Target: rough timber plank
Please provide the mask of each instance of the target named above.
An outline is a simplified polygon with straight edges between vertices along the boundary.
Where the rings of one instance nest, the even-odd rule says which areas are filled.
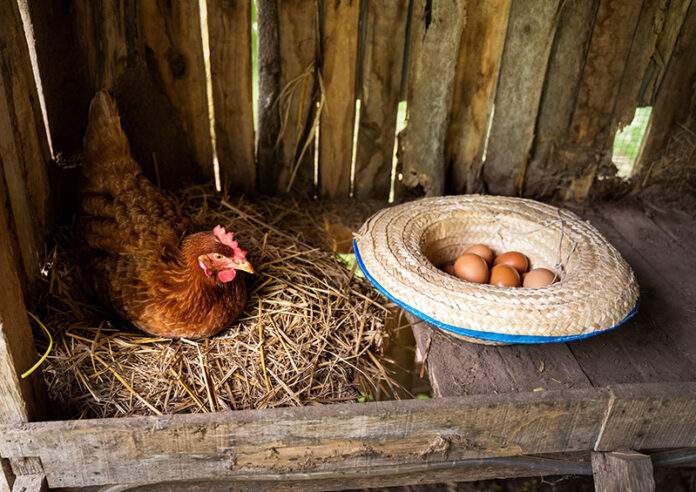
[[[30,475],[22,475],[17,477],[12,488],[12,492],[44,492],[48,491],[48,488],[45,476],[40,474],[34,474]]]
[[[388,475],[419,466],[470,459],[591,450],[605,450],[605,446],[642,448],[689,447],[696,443],[696,425],[691,417],[696,409],[696,382],[676,385],[637,385],[599,389],[585,389],[439,399],[427,401],[414,400],[255,411],[228,412],[204,415],[185,415],[20,424],[0,428],[0,453],[12,459],[30,455],[41,461],[50,486],[79,486],[112,483],[147,483],[187,479],[248,480],[334,478],[367,475],[376,468]]]
[[[619,451],[606,453],[592,453],[592,463],[595,487],[596,492],[651,492],[655,490],[655,483],[653,475],[653,467],[650,457],[633,451]]]
[[[359,197],[370,197],[385,201],[389,196],[395,139],[397,111],[400,93],[405,42],[405,34],[408,10],[408,0],[398,0],[382,4],[367,2],[366,32],[363,62],[363,75],[360,116],[355,169],[355,195]]]
[[[644,185],[650,180],[650,165],[662,155],[673,132],[677,125],[684,122],[688,116],[692,101],[693,93],[692,86],[696,79],[696,64],[692,62],[693,53],[696,52],[696,2],[692,1],[690,5],[660,86],[657,91],[650,127],[645,139],[642,152],[634,172],[640,176],[640,180]]]
[[[581,80],[568,133],[553,158],[571,177],[560,198],[579,201],[586,197],[601,165],[608,164],[611,158],[612,141],[616,130],[614,115],[618,95],[621,89],[620,84],[631,50],[633,36],[639,20],[642,3],[634,0],[600,0]]]
[[[526,171],[523,194],[527,196],[542,197],[552,196],[562,189],[569,178],[566,172],[553,157],[554,150],[566,137],[573,114],[577,92],[581,79],[590,38],[599,0],[564,1],[561,9],[557,31],[550,57],[545,85],[540,104],[533,154]]]
[[[348,473],[338,478],[309,478],[304,480],[246,481],[175,482],[129,487],[129,492],[163,492],[194,491],[198,492],[257,491],[295,491],[300,490],[304,492],[348,489],[352,490],[377,487],[413,486],[451,482],[463,482],[492,479],[503,477],[508,478],[547,475],[592,475],[591,465],[585,461],[576,461],[561,457],[557,459],[545,457],[534,457],[490,458],[481,460],[465,460],[451,461],[434,464],[428,463],[413,465],[394,474],[392,470],[370,469],[369,473],[354,474]]]
[[[24,305],[19,272],[20,265],[18,251],[14,239],[14,234],[10,226],[9,205],[3,177],[0,174],[0,270],[2,274],[0,278],[0,319],[0,423],[19,423],[44,415],[43,385],[41,375],[37,373],[26,379],[22,379],[18,376],[33,364],[36,357],[36,352]]]
[[[608,394],[603,390],[575,390],[568,392],[554,392],[508,395],[497,395],[424,401],[382,402],[363,405],[352,404],[197,415],[54,422],[5,427],[0,434],[0,454],[10,457],[35,456],[41,460],[50,486],[79,486],[109,483],[146,483],[186,479],[279,479],[336,478],[346,475],[368,474],[374,468],[396,474],[413,466],[468,459],[536,453],[589,450],[596,440],[608,402]],[[690,388],[686,386],[680,395],[689,395]],[[657,410],[647,417],[660,418]]]
[[[251,35],[251,1],[232,2],[221,0],[209,0],[207,4],[208,25],[210,45],[210,61],[215,122],[217,155],[219,163],[222,183],[227,184],[231,190],[249,192],[255,190],[255,169],[252,86]]]
[[[322,59],[321,74],[325,99],[320,121],[319,164],[320,191],[322,196],[334,198],[339,197],[348,197],[351,186],[351,163],[352,159],[358,41],[358,26],[360,14],[360,0],[322,0]]]
[[[200,14],[197,2],[165,2],[153,0],[146,0],[138,4],[146,56],[162,85],[165,93],[177,109],[195,157],[204,177],[210,179],[213,175],[213,154],[206,88],[206,77],[200,23]]]
[[[17,235],[25,273],[30,280],[38,273],[39,259],[43,251],[43,240],[50,222],[50,200],[46,166],[50,157],[27,45],[17,4],[15,0],[0,0],[0,168],[4,170],[4,177],[11,206],[12,218]]]
[[[495,194],[514,195],[521,191],[535,132],[535,126],[550,52],[559,19],[559,0],[534,0],[525,2],[513,2],[510,10],[507,35],[502,57],[498,86],[495,101],[495,108],[483,174],[488,190]]]
[[[642,84],[640,105],[652,105],[658,88],[661,83],[672,54],[678,36],[692,0],[673,0],[658,11],[658,16],[661,12],[664,16],[655,18],[655,27],[658,32],[656,44],[649,63],[646,69]]]
[[[449,168],[448,191],[454,193],[474,193],[482,190],[481,167],[489,121],[492,111],[504,43],[507,30],[510,0],[494,0],[481,3],[467,10],[466,26],[460,42],[446,147]]]
[[[280,134],[280,118],[276,105],[281,89],[280,83],[281,59],[279,40],[279,29],[278,0],[257,0],[258,41],[259,50],[258,59],[259,81],[257,162],[258,187],[261,192],[271,194],[277,192],[277,184],[279,153],[276,145]]]
[[[429,377],[435,395],[441,397],[497,393],[525,392],[590,387],[590,382],[567,347],[561,343],[542,346],[511,345],[501,347],[463,342],[417,321],[412,315],[406,314],[407,318],[412,322],[418,349],[427,360]]]
[[[415,0],[411,24],[411,33],[408,74],[408,126],[399,135],[398,166],[403,179],[398,183],[397,192],[399,197],[443,195],[445,188],[445,143],[456,70],[456,56],[452,56],[459,49],[462,33],[465,28],[465,2],[461,0],[450,0],[438,2],[431,2],[424,0]]]
[[[199,68],[172,46],[171,51],[164,45],[157,49],[166,51],[169,59],[161,59],[151,45],[153,35],[145,36],[144,15],[148,15],[148,30],[159,21],[166,23],[164,16],[153,16],[152,8],[167,7],[164,2],[157,3],[153,0],[138,2],[73,0],[69,6],[77,42],[73,58],[45,57],[42,64],[50,73],[62,71],[65,66],[83,78],[84,93],[74,94],[81,100],[73,109],[80,121],[77,131],[81,142],[87,117],[87,107],[95,92],[104,88],[112,91],[118,103],[122,124],[128,137],[134,156],[150,179],[166,188],[175,189],[192,180],[199,180],[205,171],[212,177],[212,162],[196,164],[197,158],[193,148],[194,136],[191,132],[192,123],[184,121],[191,114],[185,106],[191,101],[183,97],[172,98],[172,74],[175,70],[178,78],[173,82],[176,87],[188,84],[193,76],[190,72]],[[51,99],[62,96],[58,89],[46,94],[48,108],[64,104]],[[185,1],[186,5],[176,5],[172,12],[187,8],[197,3]],[[197,46],[185,41],[188,50],[202,49],[200,38]],[[203,86],[203,108],[207,113],[207,103]],[[198,23],[198,10],[189,21]],[[209,133],[208,119],[205,115],[205,132]],[[50,43],[50,36],[38,41]],[[178,35],[174,30],[169,32],[173,38]],[[37,48],[40,53],[51,48]]]
[[[319,12],[317,0],[285,0],[278,5],[280,49],[280,86],[287,89],[283,98],[281,149],[281,160],[282,166],[279,170],[277,187],[279,192],[288,192],[294,190],[302,194],[314,195],[314,141],[309,133],[315,114],[316,93],[318,89],[316,60],[317,56],[319,32]]]

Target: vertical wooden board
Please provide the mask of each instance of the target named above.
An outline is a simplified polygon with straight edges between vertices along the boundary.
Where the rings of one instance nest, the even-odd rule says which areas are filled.
[[[560,195],[563,199],[580,201],[586,197],[598,171],[599,166],[610,161],[611,156],[612,140],[616,130],[614,115],[621,86],[621,82],[630,52],[634,33],[637,27],[643,2],[632,0],[601,0],[599,6],[579,88],[569,132],[563,145],[559,146],[558,152],[554,157],[573,177]]]
[[[490,116],[492,112],[502,53],[507,29],[510,0],[490,0],[471,6],[467,11],[466,25],[460,42],[446,147],[449,170],[448,191],[455,193],[474,193],[482,190],[481,167]]]
[[[25,272],[30,280],[38,273],[40,257],[43,251],[43,241],[50,223],[50,200],[46,164],[50,158],[43,121],[27,45],[17,4],[14,0],[0,0],[0,159],[6,182]]]
[[[650,178],[650,169],[652,164],[664,153],[671,134],[677,125],[684,122],[689,115],[693,94],[693,85],[696,80],[696,65],[692,59],[696,50],[696,2],[692,1],[682,26],[661,84],[657,92],[650,125],[635,172],[639,175],[638,183],[648,184]]]
[[[355,94],[358,42],[358,28],[360,13],[360,0],[321,0],[322,10],[321,73],[324,103],[320,120],[319,159],[319,169],[320,191],[322,196],[333,198],[349,196],[351,185],[351,170],[355,108]]]
[[[43,388],[40,372],[26,379],[21,379],[19,374],[31,367],[36,357],[32,334],[25,309],[20,279],[18,251],[11,228],[10,205],[3,177],[0,173],[0,270],[2,274],[0,278],[0,319],[0,422],[14,424],[37,418],[44,414]]]
[[[281,62],[280,58],[278,0],[257,0],[258,46],[258,58],[259,80],[257,161],[258,186],[261,192],[272,194],[277,191],[278,162],[280,154],[277,144],[280,133],[280,119],[276,104],[281,89],[280,80]]]
[[[280,168],[278,176],[277,191],[284,193],[294,190],[301,194],[314,194],[314,143],[311,130],[315,113],[316,93],[318,89],[316,64],[319,34],[319,9],[317,0],[286,0],[281,2],[278,9],[280,49],[280,83],[282,95],[279,101],[281,128]]]
[[[206,87],[206,74],[203,53],[198,2],[191,1],[175,2],[160,0],[144,0],[138,4],[146,57],[149,67],[155,70],[156,75],[169,99],[177,109],[197,162],[206,178],[213,177],[213,154]]]
[[[692,0],[671,0],[665,5],[661,4],[655,19],[655,28],[657,32],[656,44],[642,81],[639,106],[648,106],[653,104],[657,89],[660,85],[674,49],[677,37],[680,31]]]
[[[355,195],[359,197],[370,197],[386,200],[389,196],[395,139],[396,122],[401,83],[405,42],[405,34],[408,11],[408,0],[399,0],[382,4],[367,2],[366,31],[362,64],[362,83],[361,106],[355,166]]]
[[[489,191],[495,194],[512,195],[520,193],[535,133],[535,127],[549,56],[559,18],[559,0],[534,0],[525,2],[512,2],[495,101],[495,109],[483,172],[484,179]]]
[[[606,453],[592,453],[592,466],[596,492],[654,492],[655,485],[652,462],[650,456],[631,451],[618,451]]]
[[[252,83],[251,36],[251,2],[243,1],[207,0],[208,27],[210,46],[210,62],[212,78],[212,90],[215,120],[216,145],[222,182],[228,183],[231,190],[253,191],[255,187],[255,172]]]
[[[136,38],[131,25],[137,21],[136,12],[126,6],[126,2],[118,0],[104,0],[100,2],[94,2],[87,0],[75,0],[73,4],[74,27],[79,46],[79,55],[83,57],[84,68],[90,87],[88,98],[100,89],[112,87],[119,76],[126,70],[129,56],[129,44]]]
[[[599,0],[575,0],[562,3],[557,30],[549,61],[546,80],[539,110],[534,147],[524,180],[523,194],[527,196],[542,197],[553,196],[568,178],[564,168],[552,157],[555,148],[564,142],[569,128],[575,105],[575,100],[580,82]]]
[[[619,83],[620,87],[615,104],[613,125],[618,129],[630,124],[633,119],[643,86],[647,68],[655,51],[659,33],[663,29],[666,10],[665,0],[644,0],[638,21],[632,39],[630,50],[626,59],[622,78]]]
[[[466,21],[465,0],[450,0],[437,2],[414,0],[408,73],[408,126],[399,134],[399,168],[402,176],[397,189],[398,194],[401,199],[411,196],[430,196],[443,194],[445,189],[445,143],[456,69],[456,55]]]
[[[74,29],[74,20],[72,2],[62,1],[58,2],[37,0],[20,0],[20,8],[26,8],[32,25],[36,52],[36,60],[41,79],[47,118],[53,146],[54,153],[72,154],[81,148],[84,131],[85,116],[88,109],[88,83],[80,50],[74,49],[78,43]]]

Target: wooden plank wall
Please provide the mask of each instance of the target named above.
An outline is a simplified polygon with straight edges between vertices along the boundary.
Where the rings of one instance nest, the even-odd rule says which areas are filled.
[[[398,103],[407,101],[408,122],[399,139],[397,200],[425,195],[473,192],[584,200],[600,178],[612,174],[611,153],[615,131],[630,122],[638,105],[655,104],[649,141],[637,167],[660,156],[674,127],[684,122],[694,70],[683,58],[695,24],[693,0],[581,0],[516,2],[509,0],[401,0],[383,3],[366,0],[258,0],[260,94],[254,123],[251,1],[206,0],[207,22],[202,23],[199,2],[67,0],[61,3],[21,0],[27,4],[34,27],[39,70],[45,75],[44,88],[49,125],[58,152],[73,152],[79,147],[90,95],[102,87],[113,87],[137,159],[152,178],[159,172],[164,187],[176,188],[192,180],[213,180],[213,155],[217,155],[222,181],[233,191],[387,199],[391,184]],[[206,26],[209,49],[210,87],[206,82]]]

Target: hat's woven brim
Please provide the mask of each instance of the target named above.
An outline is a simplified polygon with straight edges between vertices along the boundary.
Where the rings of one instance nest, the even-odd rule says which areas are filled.
[[[474,195],[422,199],[380,211],[367,221],[356,236],[354,247],[359,266],[377,289],[394,302],[432,325],[462,338],[497,343],[545,343],[577,340],[616,328],[635,314],[637,308],[638,286],[632,269],[596,229],[568,211],[526,199]],[[559,273],[560,281],[541,289],[503,288],[463,281],[447,274],[435,267],[455,258],[476,242],[487,244],[498,253],[511,250],[521,251],[529,257],[532,268],[545,267]]]

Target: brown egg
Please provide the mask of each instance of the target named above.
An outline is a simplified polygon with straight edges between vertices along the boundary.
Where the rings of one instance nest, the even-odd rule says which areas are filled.
[[[510,266],[517,270],[518,273],[521,274],[527,271],[529,264],[527,257],[521,253],[515,251],[511,251],[500,255],[495,258],[494,265],[500,265],[498,264],[506,265]]]
[[[556,279],[554,272],[544,268],[537,268],[530,271],[524,275],[523,283],[523,287],[528,288],[541,288],[552,284]]]
[[[455,276],[454,266],[454,262],[449,262],[440,266],[440,269],[446,273],[450,275]]]
[[[454,272],[457,277],[471,282],[480,283],[487,283],[489,276],[489,270],[486,261],[481,257],[472,253],[465,253],[457,258],[454,264]]]
[[[500,287],[520,287],[520,275],[516,269],[508,265],[500,264],[501,265],[496,265],[492,268],[490,278],[490,284]]]
[[[483,244],[475,244],[467,249],[465,253],[473,253],[478,255],[482,257],[490,267],[492,263],[494,258],[494,253],[492,249],[487,246]]]

